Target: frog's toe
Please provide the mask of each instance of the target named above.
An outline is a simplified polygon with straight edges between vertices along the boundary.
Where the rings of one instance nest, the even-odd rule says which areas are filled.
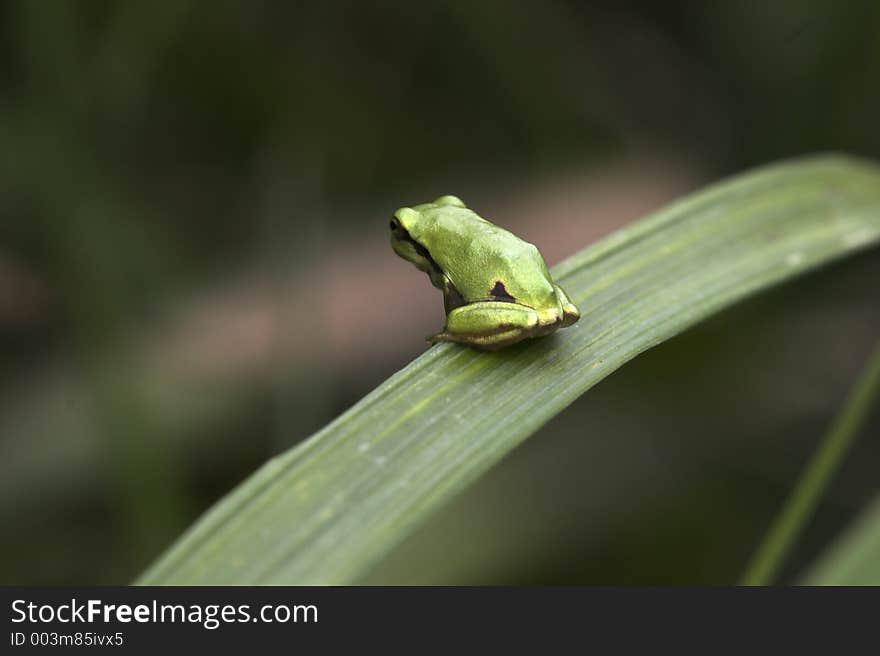
[[[562,327],[567,327],[572,325],[580,319],[580,313],[577,307],[569,302],[563,306],[563,314]]]
[[[563,313],[561,327],[567,327],[577,322],[580,318],[580,313],[578,309],[569,299],[563,290],[556,284],[555,290],[562,307]]]

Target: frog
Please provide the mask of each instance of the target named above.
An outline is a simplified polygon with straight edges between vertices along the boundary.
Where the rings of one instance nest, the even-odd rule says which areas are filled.
[[[442,291],[446,320],[442,331],[426,338],[430,344],[452,342],[488,351],[502,349],[527,339],[544,336],[575,324],[580,319],[580,312],[560,286],[555,283],[538,248],[509,231],[481,217],[455,195],[443,195],[431,202],[400,208],[390,218],[390,242],[395,253],[428,275],[432,285]]]

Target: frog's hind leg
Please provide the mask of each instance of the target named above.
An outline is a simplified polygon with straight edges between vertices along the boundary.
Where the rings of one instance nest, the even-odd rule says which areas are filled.
[[[539,316],[533,309],[513,303],[490,301],[486,301],[461,306],[449,312],[444,330],[440,333],[428,338],[430,342],[455,342],[467,344],[485,350],[495,350],[517,342],[534,335],[539,323]]]

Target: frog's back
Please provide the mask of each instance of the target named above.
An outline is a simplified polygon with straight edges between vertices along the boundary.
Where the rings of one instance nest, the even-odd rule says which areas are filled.
[[[546,300],[553,298],[555,294],[546,265],[537,248],[508,231],[484,219],[468,208],[446,207],[441,211],[423,210],[423,215],[431,221],[432,229],[425,245],[459,292],[467,301],[506,296],[526,304],[539,299]],[[523,275],[525,271],[536,275]]]

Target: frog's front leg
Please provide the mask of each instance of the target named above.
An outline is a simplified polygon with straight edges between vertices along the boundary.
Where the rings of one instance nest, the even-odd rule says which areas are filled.
[[[444,330],[440,333],[428,338],[431,343],[448,341],[462,343],[486,350],[498,349],[534,335],[539,323],[539,316],[533,309],[513,303],[492,301],[484,301],[464,305],[449,312]]]

